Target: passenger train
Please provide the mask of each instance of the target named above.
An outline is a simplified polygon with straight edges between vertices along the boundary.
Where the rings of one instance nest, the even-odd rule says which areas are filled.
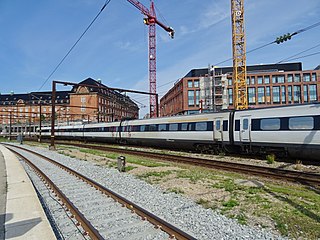
[[[297,105],[278,107],[274,107],[236,111],[228,111],[213,113],[156,118],[151,119],[131,120],[125,120],[117,122],[107,123],[83,124],[64,126],[56,126],[55,133],[56,138],[65,139],[83,139],[91,141],[115,142],[129,144],[179,149],[217,152],[265,154],[272,153],[278,155],[291,157],[297,159],[320,160],[320,102],[315,104]],[[46,127],[41,130],[41,135],[45,137],[50,135],[50,128]]]

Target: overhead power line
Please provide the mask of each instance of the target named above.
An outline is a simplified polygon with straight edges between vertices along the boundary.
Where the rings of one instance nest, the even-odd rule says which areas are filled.
[[[299,30],[294,32],[291,34],[289,33],[282,36],[279,38],[279,37],[275,40],[271,42],[265,44],[261,46],[248,51],[245,53],[247,54],[258,50],[273,44],[276,43],[281,42],[281,39],[279,39],[282,37],[282,42],[285,41],[290,40],[292,36],[294,36],[303,32],[305,32],[320,25],[320,21],[316,23]],[[214,64],[214,66],[219,65],[223,63],[227,62],[233,59],[234,58],[229,58],[225,60]]]
[[[318,44],[312,47],[302,51],[298,53],[284,59],[278,62],[277,63],[277,64],[280,63],[287,61],[295,57],[300,55],[301,54],[313,49],[319,47],[320,45],[320,44]]]
[[[306,55],[293,58],[288,59],[287,61],[291,61],[299,59],[308,57],[320,54],[320,50],[319,52],[317,52],[310,54]]]
[[[51,77],[57,70],[67,57],[75,47],[82,38],[93,24],[97,19],[106,7],[111,1],[112,0],[106,0],[106,1],[98,13],[85,30],[80,36],[77,40],[73,45],[62,59],[50,74],[38,90],[39,91],[40,91]]]

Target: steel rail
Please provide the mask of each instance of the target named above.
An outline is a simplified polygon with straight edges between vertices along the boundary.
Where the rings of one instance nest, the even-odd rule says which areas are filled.
[[[7,148],[20,158],[24,160],[40,177],[45,183],[47,183],[57,196],[69,210],[85,231],[91,239],[95,240],[99,240],[104,239],[97,230],[97,229],[92,226],[91,224],[84,216],[73,204],[66,196],[49,178],[36,166],[29,160],[21,154],[10,148]]]
[[[159,228],[168,233],[170,237],[179,240],[197,240],[192,236],[160,218],[127,199],[100,184],[77,172],[70,168],[36,152],[20,147],[8,144],[3,144],[7,146],[15,147],[20,149],[31,153],[52,163],[68,172],[73,175],[86,182],[90,185],[108,196],[112,197],[115,201],[120,203],[122,206],[127,208],[138,215],[144,220],[148,221],[158,228]]]
[[[260,176],[276,178],[277,179],[285,179],[291,181],[302,183],[306,183],[320,185],[320,174],[289,170],[267,167],[231,162],[227,162],[216,160],[192,157],[180,156],[160,153],[141,151],[142,150],[123,149],[103,146],[83,144],[63,142],[62,145],[68,145],[80,147],[105,151],[115,152],[123,154],[129,154],[136,155],[158,159],[163,161],[172,162],[172,161],[187,164],[195,165],[205,167],[220,169],[224,170],[256,175]]]

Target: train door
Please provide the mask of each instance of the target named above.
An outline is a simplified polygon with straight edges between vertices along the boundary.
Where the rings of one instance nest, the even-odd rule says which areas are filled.
[[[223,123],[222,118],[216,118],[214,122],[214,141],[220,142],[223,141],[222,123],[222,121]]]
[[[251,117],[249,116],[242,116],[244,117],[240,117],[240,141],[244,143],[249,142],[251,142],[250,132],[251,130],[250,121],[251,123]]]

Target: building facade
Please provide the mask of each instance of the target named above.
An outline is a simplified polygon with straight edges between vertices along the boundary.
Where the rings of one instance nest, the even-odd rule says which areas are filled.
[[[91,122],[104,122],[117,121],[123,118],[138,118],[139,110],[138,106],[128,97],[116,91],[109,89],[99,81],[89,78],[81,82],[82,86],[74,86],[71,91],[57,91],[56,94],[55,106],[56,122],[67,124],[80,121]],[[31,125],[37,125],[40,121],[44,124],[49,123],[52,115],[52,92],[33,92],[24,94],[10,94],[0,95],[0,125],[18,124]]]
[[[284,64],[275,64],[247,66],[248,103],[250,108],[259,108],[269,106],[274,106],[294,104],[318,102],[320,98],[320,72],[319,68],[312,70],[302,70],[302,63],[286,63]],[[232,67],[214,67],[216,68],[193,69],[184,77],[177,82],[160,100],[160,116],[166,116],[184,114],[190,114],[202,112],[208,112],[219,111],[223,109],[234,109],[233,105],[234,101],[233,90]]]

